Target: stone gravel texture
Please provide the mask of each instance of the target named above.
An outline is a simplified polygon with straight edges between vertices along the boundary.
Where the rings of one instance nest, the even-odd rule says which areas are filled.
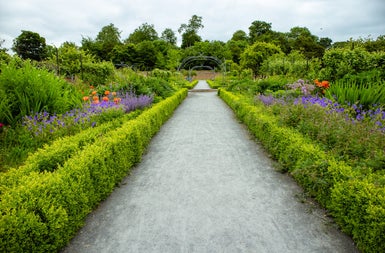
[[[141,161],[121,183],[116,189],[87,219],[85,225],[62,252],[66,253],[109,252],[113,253],[144,252],[256,252],[260,253],[305,252],[335,253],[340,252],[358,252],[352,240],[338,230],[336,226],[317,205],[305,199],[303,192],[290,176],[279,172],[274,162],[248,132],[244,126],[238,122],[233,113],[215,92],[189,92],[189,95],[153,139]],[[206,81],[200,81],[194,89],[208,89]]]

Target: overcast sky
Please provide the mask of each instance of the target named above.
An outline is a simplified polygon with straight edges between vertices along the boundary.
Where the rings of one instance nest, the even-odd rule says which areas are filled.
[[[235,31],[242,30],[248,33],[248,29],[252,22],[256,20],[264,21],[272,24],[272,30],[282,32],[289,32],[291,28],[297,26],[306,27],[315,35],[319,37],[330,37],[334,42],[369,37],[375,39],[380,35],[385,35],[385,0],[193,0],[64,0],[0,0],[0,39],[5,41],[3,47],[10,48],[13,43],[13,39],[20,35],[22,30],[37,32],[46,39],[46,44],[59,46],[66,41],[74,42],[79,46],[83,35],[94,39],[103,27],[112,23],[121,31],[121,39],[125,39],[137,28],[144,23],[153,24],[159,35],[166,28],[170,28],[176,32],[182,23],[187,23],[193,14],[202,17],[204,28],[198,32],[203,40],[220,40],[225,42],[230,39]],[[177,33],[179,42],[181,36]]]

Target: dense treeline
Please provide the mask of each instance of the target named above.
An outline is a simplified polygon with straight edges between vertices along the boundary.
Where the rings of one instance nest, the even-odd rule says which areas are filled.
[[[89,63],[112,62],[116,67],[127,66],[139,70],[151,70],[156,68],[160,69],[173,70],[177,69],[182,59],[189,56],[203,55],[216,57],[221,60],[226,60],[228,70],[251,69],[255,75],[270,74],[278,69],[271,68],[279,55],[278,62],[286,62],[306,64],[309,71],[309,62],[317,62],[317,60],[322,60],[326,51],[336,52],[337,56],[343,50],[349,51],[359,48],[363,54],[385,52],[385,35],[379,36],[376,40],[370,39],[360,39],[333,43],[330,38],[320,38],[316,36],[306,27],[293,27],[287,32],[277,32],[272,29],[272,24],[262,21],[255,21],[251,23],[248,31],[239,30],[234,32],[232,38],[226,42],[220,41],[208,41],[201,38],[199,31],[204,28],[201,17],[193,15],[189,21],[179,27],[178,33],[181,37],[181,46],[177,45],[177,34],[172,28],[167,28],[159,34],[153,24],[144,23],[136,29],[126,38],[121,38],[121,31],[112,23],[103,27],[95,38],[83,37],[80,46],[72,42],[65,42],[58,49],[48,44],[43,37],[36,33],[29,31],[24,31],[14,40],[13,51],[23,59],[30,59],[38,61],[63,75],[80,75],[83,67]],[[0,59],[5,62],[9,57],[4,49],[0,49]],[[381,59],[371,64],[384,68],[384,62],[383,57],[376,57]],[[213,67],[217,67],[213,62],[202,62],[198,65]],[[263,66],[263,62],[272,56],[276,58],[270,59],[271,67]],[[331,78],[338,77],[337,73],[330,73]],[[322,66],[323,62],[319,61],[318,71]],[[100,72],[100,68],[107,68],[98,66],[96,71]],[[282,70],[284,75],[288,70]],[[285,68],[284,65],[277,68]]]

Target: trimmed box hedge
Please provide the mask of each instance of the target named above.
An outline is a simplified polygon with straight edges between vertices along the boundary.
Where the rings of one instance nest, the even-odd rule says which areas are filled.
[[[322,150],[318,145],[308,138],[291,128],[280,125],[274,115],[267,113],[263,106],[251,105],[246,99],[220,88],[218,94],[233,110],[239,119],[248,126],[251,133],[255,135],[279,163],[290,173],[309,195],[313,197],[324,207],[328,209],[343,231],[352,236],[359,249],[365,252],[385,252],[385,177],[371,174],[363,174],[359,168],[353,168]]]
[[[123,123],[120,127],[110,130],[86,145],[78,145],[78,149],[69,148],[72,153],[63,163],[59,163],[55,170],[29,170],[28,175],[18,178],[19,174],[14,174],[16,183],[1,192],[0,211],[2,215],[0,221],[0,252],[56,252],[65,246],[83,224],[86,216],[104,199],[112,192],[114,188],[127,174],[131,167],[139,161],[147,145],[163,124],[187,95],[187,89],[182,89],[172,96],[160,102],[144,112],[135,119]],[[56,144],[55,148],[60,149],[60,145]],[[11,177],[6,178],[9,182]]]

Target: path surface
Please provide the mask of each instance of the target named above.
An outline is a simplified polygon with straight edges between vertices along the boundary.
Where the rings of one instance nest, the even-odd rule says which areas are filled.
[[[108,252],[115,253],[140,252],[211,252],[269,252],[273,253],[292,252],[358,252],[350,239],[338,231],[321,210],[310,204],[301,202],[302,192],[291,178],[276,171],[273,163],[259,145],[255,142],[242,125],[238,123],[232,112],[217,96],[215,92],[190,92],[186,99],[175,112],[173,116],[153,139],[142,161],[112,194],[87,218],[86,225],[63,251],[67,253]],[[206,82],[200,81],[196,88],[201,89],[207,88]]]

